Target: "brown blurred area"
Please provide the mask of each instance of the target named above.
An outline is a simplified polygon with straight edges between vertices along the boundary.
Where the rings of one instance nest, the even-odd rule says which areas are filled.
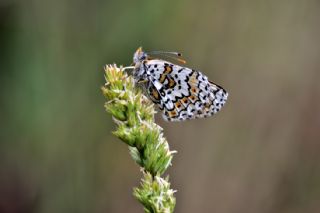
[[[188,66],[202,71],[213,81],[225,87],[229,93],[229,99],[223,110],[213,118],[177,123],[164,122],[159,113],[156,120],[162,127],[172,149],[178,151],[168,172],[173,188],[178,190],[176,212],[263,213],[320,213],[320,111],[320,2],[316,0],[255,0],[234,1],[230,0],[175,1],[163,0],[148,1],[50,0],[0,0],[0,111],[0,213],[67,212],[142,212],[142,206],[132,197],[132,187],[139,184],[141,173],[130,157],[126,146],[111,134],[115,127],[110,116],[103,110],[104,99],[99,88],[103,83],[103,65],[109,63],[129,65],[132,61],[132,55],[137,47],[142,46],[147,50],[158,50],[179,51],[183,53]]]

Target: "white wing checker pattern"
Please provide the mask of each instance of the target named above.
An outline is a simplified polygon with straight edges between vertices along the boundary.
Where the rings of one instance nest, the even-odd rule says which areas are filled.
[[[174,121],[206,117],[218,112],[224,104],[227,98],[227,93],[221,87],[209,82],[207,77],[200,72],[192,70],[192,69],[179,66],[163,60],[150,60],[146,62],[146,73],[152,77],[151,79],[157,84],[161,84],[161,88],[158,89],[161,96],[161,100],[159,106],[164,112],[163,116],[165,120]],[[165,66],[170,66],[173,70],[168,74],[166,74],[165,80],[161,83],[160,82],[162,76],[165,72]],[[175,85],[173,88],[168,87],[170,78],[174,79]],[[185,103],[180,100],[189,100]],[[195,100],[191,98],[195,96]]]
[[[146,84],[146,90],[151,100],[158,105],[163,112],[163,118],[168,121],[180,121],[190,119],[208,117],[218,112],[226,102],[228,94],[223,88],[209,81],[207,77],[200,72],[192,69],[173,64],[167,61],[156,59],[142,59],[136,67],[134,72],[139,73],[140,74],[135,77],[138,82],[141,78],[149,83]],[[143,51],[141,54],[145,54],[147,56]],[[136,56],[138,49],[135,55]]]

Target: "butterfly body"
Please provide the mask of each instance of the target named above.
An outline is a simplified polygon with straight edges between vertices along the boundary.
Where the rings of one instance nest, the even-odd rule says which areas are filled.
[[[157,59],[152,59],[139,47],[134,56],[134,61],[135,67],[133,73],[134,78],[137,83],[144,82],[146,92],[151,100],[163,111],[163,118],[168,121],[180,121],[197,118],[208,117],[218,112],[227,100],[228,94],[223,88],[209,81],[205,75],[198,71],[163,60]]]

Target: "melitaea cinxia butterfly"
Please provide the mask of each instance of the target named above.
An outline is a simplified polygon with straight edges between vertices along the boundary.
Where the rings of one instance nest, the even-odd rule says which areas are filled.
[[[168,121],[181,121],[189,119],[208,117],[218,112],[226,102],[228,94],[221,86],[219,86],[208,80],[207,76],[198,71],[177,65],[164,60],[156,59],[152,58],[140,48],[135,53],[133,59],[134,66],[133,75],[136,83],[143,83],[145,90],[149,97],[163,112],[163,118]],[[177,56],[181,55],[177,53],[167,52],[167,54],[174,54]]]

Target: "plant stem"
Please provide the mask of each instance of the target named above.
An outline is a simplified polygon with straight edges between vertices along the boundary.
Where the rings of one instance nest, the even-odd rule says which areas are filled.
[[[167,140],[163,137],[162,128],[154,122],[154,116],[155,112],[153,103],[146,97],[142,93],[134,84],[134,79],[126,74],[121,66],[119,69],[116,65],[107,65],[105,68],[105,76],[106,82],[102,89],[103,94],[107,100],[105,104],[105,109],[112,115],[114,120],[118,127],[114,134],[129,146],[129,152],[134,160],[141,168],[143,175],[140,188],[134,188],[133,195],[143,204],[145,212],[152,213],[170,213],[174,211],[175,203],[174,190],[170,189],[170,184],[167,177],[163,179],[161,176],[171,164],[174,151],[170,151]]]

